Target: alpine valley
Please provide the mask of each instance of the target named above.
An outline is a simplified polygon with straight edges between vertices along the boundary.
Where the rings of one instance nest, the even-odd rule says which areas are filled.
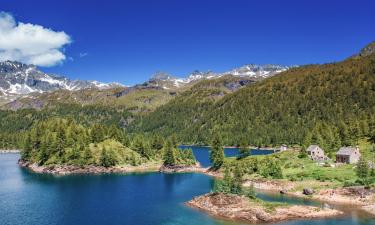
[[[375,41],[366,46],[358,53],[340,62],[289,67],[274,65],[248,65],[222,73],[195,71],[182,79],[160,71],[146,82],[133,86],[127,86],[116,83],[103,83],[96,81],[72,80],[65,77],[43,73],[35,66],[7,61],[0,64],[0,98],[2,103],[0,113],[0,148],[5,152],[21,149],[18,165],[27,171],[23,175],[42,180],[49,184],[56,182],[55,177],[37,177],[41,174],[63,175],[74,174],[79,177],[70,176],[57,182],[68,187],[73,183],[85,186],[85,181],[94,182],[93,188],[110,185],[111,190],[99,191],[112,200],[106,207],[111,218],[116,207],[111,207],[114,200],[119,198],[116,191],[121,185],[120,195],[132,198],[130,208],[124,209],[127,215],[138,215],[128,224],[133,224],[145,219],[141,224],[154,224],[147,219],[160,214],[160,210],[175,208],[174,212],[198,216],[182,206],[195,208],[216,218],[248,223],[320,219],[331,224],[337,220],[349,225],[358,215],[365,220],[364,224],[373,224],[375,212],[375,170],[374,162],[375,122]],[[111,183],[116,179],[136,179],[133,195],[127,195],[129,184]],[[159,172],[146,175],[102,176],[97,174],[127,174],[135,172]],[[160,192],[154,190],[161,187],[167,190],[155,204],[149,201]],[[151,193],[137,211],[131,211],[146,194]],[[227,156],[223,146],[230,146],[235,153]],[[200,224],[204,219],[199,215],[191,224]],[[190,186],[183,182],[190,178],[197,181]],[[169,216],[164,215],[155,224],[161,224]],[[21,217],[21,221],[26,225],[30,217]],[[16,217],[7,214],[3,217],[11,221]],[[150,217],[138,214],[145,211],[150,212]],[[158,205],[166,199],[170,199],[166,205]],[[94,178],[86,174],[96,174],[100,179]],[[195,189],[203,184],[207,184],[204,189]],[[122,219],[123,211],[119,210],[118,217]],[[121,209],[124,205],[121,199],[118,204]],[[176,192],[181,198],[169,195]],[[58,186],[58,194],[64,189]],[[317,202],[324,202],[323,208]]]
[[[239,145],[243,139],[250,140],[252,145],[261,146],[269,146],[281,144],[302,144],[307,133],[321,130],[330,134],[324,134],[322,138],[327,141],[337,136],[340,142],[350,144],[369,132],[374,120],[375,110],[374,83],[374,47],[375,43],[371,43],[357,54],[341,62],[318,65],[310,65],[289,67],[276,65],[268,65],[260,66],[252,64],[221,73],[195,71],[185,78],[180,78],[161,72],[156,73],[152,78],[141,84],[129,87],[116,83],[103,83],[96,81],[72,80],[66,77],[43,73],[36,66],[7,61],[0,63],[0,94],[1,108],[8,111],[2,111],[2,126],[12,121],[9,117],[20,119],[14,122],[29,125],[10,129],[14,131],[28,129],[34,119],[41,117],[47,119],[49,114],[78,119],[83,123],[90,121],[102,122],[124,128],[130,133],[157,134],[165,137],[175,134],[181,143],[198,144],[208,144],[213,130],[220,129],[225,145]],[[5,126],[2,130],[6,132],[10,128]],[[347,136],[353,137],[353,140],[348,140]],[[349,131],[342,132],[343,128]]]

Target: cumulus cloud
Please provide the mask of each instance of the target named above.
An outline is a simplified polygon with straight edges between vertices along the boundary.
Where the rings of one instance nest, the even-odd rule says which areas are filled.
[[[16,22],[15,18],[11,14],[4,12],[0,12],[0,61],[10,60],[24,62],[22,63],[33,64],[39,66],[53,66],[60,63],[66,59],[66,57],[63,51],[63,47],[71,42],[71,37],[62,31],[58,32],[52,30],[38,25],[28,23]]]

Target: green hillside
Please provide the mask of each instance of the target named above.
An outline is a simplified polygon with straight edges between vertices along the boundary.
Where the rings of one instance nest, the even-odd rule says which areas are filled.
[[[139,118],[130,125],[129,132],[142,132],[158,134],[166,137],[175,134],[182,140],[189,143],[201,143],[201,139],[195,129],[190,129],[205,119],[205,115],[214,107],[216,102],[220,101],[225,96],[232,93],[245,86],[250,86],[254,81],[245,78],[230,76],[225,76],[218,79],[207,80],[201,81],[166,104],[161,106],[151,113]]]
[[[275,76],[248,86],[222,98],[215,98],[220,92],[216,89],[201,89],[196,85],[197,90],[193,90],[182,93],[179,97],[160,107],[152,113],[134,122],[131,131],[140,132],[158,133],[164,135],[176,134],[179,139],[187,143],[207,143],[214,129],[218,131],[227,145],[236,145],[245,141],[249,144],[261,146],[278,145],[283,143],[290,144],[300,144],[318,143],[329,149],[333,149],[342,144],[354,144],[360,137],[365,136],[374,130],[375,114],[375,55],[366,50],[366,54],[350,58],[342,62],[320,65],[310,65],[294,68]]]

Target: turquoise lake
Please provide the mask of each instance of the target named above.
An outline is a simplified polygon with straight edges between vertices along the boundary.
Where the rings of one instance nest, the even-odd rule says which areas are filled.
[[[107,225],[114,224],[145,225],[214,225],[230,225],[241,224],[215,219],[198,211],[185,206],[184,203],[195,196],[209,192],[213,184],[213,178],[204,175],[191,173],[179,174],[148,173],[121,175],[81,175],[58,177],[47,175],[34,174],[24,169],[19,168],[17,164],[19,154],[0,154],[0,225],[64,225],[87,224],[93,225],[100,224]],[[375,224],[375,218],[362,212],[343,207],[346,216],[330,219],[293,221],[278,223],[284,225],[366,225]],[[323,205],[321,203],[286,197],[278,194],[258,193],[260,198],[272,201],[281,201],[296,204]],[[194,153],[202,165],[206,165],[208,156],[207,149],[194,148]],[[236,149],[231,149],[226,155],[235,154]]]

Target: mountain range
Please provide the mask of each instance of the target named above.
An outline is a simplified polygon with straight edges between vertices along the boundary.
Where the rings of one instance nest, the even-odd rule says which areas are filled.
[[[64,76],[44,73],[35,66],[12,61],[0,62],[0,104],[4,104],[22,99],[29,98],[35,99],[39,96],[45,96],[57,91],[75,93],[77,96],[77,91],[97,89],[96,93],[104,90],[121,88],[129,92],[127,87],[118,83],[104,83],[96,81],[78,80],[72,80]],[[160,88],[164,90],[177,90],[191,85],[202,80],[219,78],[223,76],[230,75],[240,77],[247,79],[258,80],[266,78],[289,69],[289,67],[276,65],[266,65],[262,66],[251,64],[223,73],[203,72],[195,71],[184,78],[179,78],[162,72],[158,72],[147,81],[140,85],[136,85],[130,90],[150,88]],[[121,93],[113,93],[116,95],[121,95]]]
[[[32,93],[41,93],[50,92],[58,90],[66,90],[73,91],[90,88],[104,89],[124,86],[117,83],[104,83],[96,81],[72,80],[66,77],[45,73],[41,71],[34,65],[29,65],[14,61],[6,61],[4,62],[0,62],[0,98],[7,100],[13,100],[20,96]]]

